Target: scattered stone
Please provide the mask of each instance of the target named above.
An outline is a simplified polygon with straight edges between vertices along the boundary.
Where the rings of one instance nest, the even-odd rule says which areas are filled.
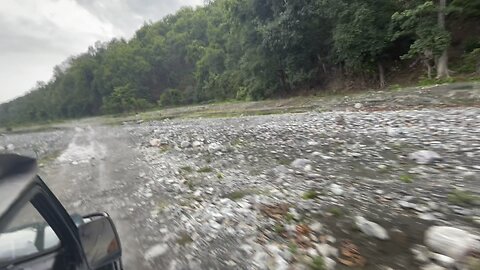
[[[326,257],[328,258],[324,258],[324,260],[325,266],[327,270],[334,270],[336,265],[335,259],[334,261],[333,259]]]
[[[6,147],[7,150],[10,151],[14,151],[15,149],[15,145],[11,144],[8,144]]]
[[[445,268],[433,263],[432,263],[425,265],[421,267],[421,270],[446,270],[446,268]]]
[[[415,260],[422,263],[426,263],[429,261],[430,257],[430,252],[427,247],[420,245],[415,244],[410,250],[414,256]]]
[[[151,139],[149,143],[151,144],[149,145],[153,147],[157,147],[161,146],[162,142],[160,139]]]
[[[435,162],[443,160],[442,159],[442,157],[437,153],[433,151],[427,150],[420,150],[413,153],[409,154],[409,159],[413,160],[414,161],[418,164],[423,164],[421,165],[427,164],[431,164]]]
[[[212,153],[214,153],[219,151],[223,148],[221,144],[214,142],[215,143],[210,143],[208,146],[208,151]]]
[[[192,143],[192,147],[196,148],[202,146],[203,144],[203,143],[199,141],[195,141]]]
[[[431,253],[431,259],[435,261],[438,264],[444,267],[449,268],[450,268],[454,265],[455,261],[454,259],[444,255],[436,253]]]
[[[438,219],[431,213],[419,213],[418,216],[420,219],[428,221],[433,221]]]
[[[480,251],[480,238],[477,236],[475,236],[464,230],[453,227],[443,226],[431,226],[425,233],[425,244],[433,251],[452,258],[456,260],[460,259],[470,251]]]
[[[389,238],[387,231],[382,227],[376,223],[369,221],[363,217],[361,216],[356,216],[355,219],[355,223],[356,225],[361,231],[369,236],[375,237],[381,240],[388,240]]]
[[[331,184],[330,187],[330,191],[334,194],[338,196],[342,195],[344,192],[342,187],[336,184]]]
[[[310,160],[304,159],[295,159],[291,164],[292,167],[295,168],[300,169],[304,169],[305,167],[306,166],[310,164],[311,162]]]
[[[149,261],[155,259],[155,258],[163,255],[167,252],[169,248],[167,244],[159,244],[150,248],[146,251],[144,256],[145,260]]]
[[[354,103],[354,108],[356,109],[360,109],[364,106],[360,103],[356,103],[355,105]]]
[[[321,233],[323,230],[323,226],[320,222],[316,222],[314,223],[309,226],[312,231],[317,233]]]
[[[186,148],[190,147],[190,142],[188,141],[182,141],[180,145],[181,148]]]

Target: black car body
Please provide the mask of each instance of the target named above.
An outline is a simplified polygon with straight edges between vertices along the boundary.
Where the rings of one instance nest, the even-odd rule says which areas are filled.
[[[121,261],[121,248],[116,229],[110,217],[105,213],[92,214],[84,217],[78,216],[70,216],[59,201],[37,174],[37,168],[35,159],[10,154],[0,156],[0,269],[33,269],[40,270],[55,269],[68,270],[101,270],[106,269],[119,270],[123,269]]]

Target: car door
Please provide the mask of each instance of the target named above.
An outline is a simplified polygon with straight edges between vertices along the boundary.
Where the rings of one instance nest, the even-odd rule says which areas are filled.
[[[87,269],[81,257],[81,249],[75,236],[75,230],[76,228],[63,207],[43,183],[38,178],[32,185],[23,197],[18,200],[4,217],[5,220],[1,220],[3,225],[0,229],[0,269],[45,270],[54,270]]]

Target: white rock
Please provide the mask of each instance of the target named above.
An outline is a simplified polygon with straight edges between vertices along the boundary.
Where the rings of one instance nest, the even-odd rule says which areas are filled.
[[[317,233],[321,233],[323,228],[323,226],[320,222],[316,222],[314,223],[309,226],[312,231]]]
[[[151,139],[150,142],[149,142],[152,147],[157,147],[161,145],[161,140],[159,139]]]
[[[185,148],[190,147],[190,142],[188,141],[182,141],[180,145],[181,148]]]
[[[193,194],[193,196],[197,197],[201,197],[202,193],[202,191],[200,190],[196,190]]]
[[[385,240],[389,239],[389,237],[387,231],[382,227],[376,223],[369,221],[363,217],[361,216],[356,216],[355,219],[355,223],[358,228],[364,233],[370,236],[375,237],[381,240]]]
[[[433,151],[427,150],[420,150],[413,153],[409,154],[408,158],[414,161],[418,164],[429,164],[442,160],[442,157],[437,153]]]
[[[324,258],[325,266],[327,270],[334,270],[336,265],[336,263],[333,259],[326,257],[328,258]]]
[[[15,146],[12,144],[8,144],[6,147],[7,150],[10,151],[14,151],[15,150]]]
[[[431,259],[432,259],[440,265],[448,268],[452,267],[454,265],[455,261],[454,259],[444,255],[436,253],[432,253],[431,255]]]
[[[209,152],[216,152],[221,150],[222,149],[222,145],[218,143],[215,142],[210,144],[209,143],[208,148]]]
[[[364,106],[360,103],[356,103],[354,106],[355,109],[360,109]]]
[[[427,265],[421,267],[421,270],[445,270],[447,269],[436,264],[431,263]]]
[[[433,251],[447,256],[457,260],[461,259],[467,252],[472,251],[480,252],[480,237],[473,235],[468,232],[464,230],[453,227],[443,226],[431,226],[425,233],[425,244]]]
[[[304,167],[304,171],[309,172],[307,171],[312,171],[312,166],[309,164],[308,164]]]
[[[203,143],[199,141],[194,141],[192,144],[193,147],[199,147],[203,145]]]
[[[310,160],[304,159],[295,159],[291,164],[292,167],[299,169],[304,169],[306,165],[310,164],[311,162]]]
[[[4,146],[0,146],[0,152],[3,151],[5,151],[5,147]]]
[[[336,184],[331,184],[330,189],[330,191],[334,194],[338,196],[342,195],[344,192],[342,187]]]
[[[429,261],[430,253],[430,252],[427,247],[420,245],[414,245],[410,250],[414,256],[414,258],[418,261],[422,263],[426,263]]]
[[[155,258],[163,255],[167,252],[169,248],[167,244],[159,244],[150,248],[146,251],[144,256],[145,260],[151,260]]]

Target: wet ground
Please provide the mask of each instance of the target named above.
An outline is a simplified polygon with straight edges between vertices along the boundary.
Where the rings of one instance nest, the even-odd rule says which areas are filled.
[[[480,109],[475,106],[478,90],[462,91],[461,98],[469,99],[467,103],[445,100],[430,98],[437,106],[422,107],[412,95],[396,95],[395,102],[373,102],[369,99],[355,99],[331,111],[313,110],[307,113],[241,117],[128,122],[123,125],[103,125],[101,119],[73,123],[61,130],[22,134],[11,134],[0,137],[0,145],[10,151],[39,156],[43,178],[70,211],[85,214],[98,211],[108,211],[116,223],[122,239],[126,269],[431,269],[443,269],[453,265],[438,259],[439,250],[427,251],[426,258],[419,258],[411,249],[420,250],[425,244],[425,230],[436,225],[455,227],[479,236],[480,220]],[[358,215],[380,226],[370,236],[358,221]],[[422,150],[429,151],[424,163],[413,155]],[[468,255],[454,260],[460,268]],[[389,239],[380,240],[383,231]]]

